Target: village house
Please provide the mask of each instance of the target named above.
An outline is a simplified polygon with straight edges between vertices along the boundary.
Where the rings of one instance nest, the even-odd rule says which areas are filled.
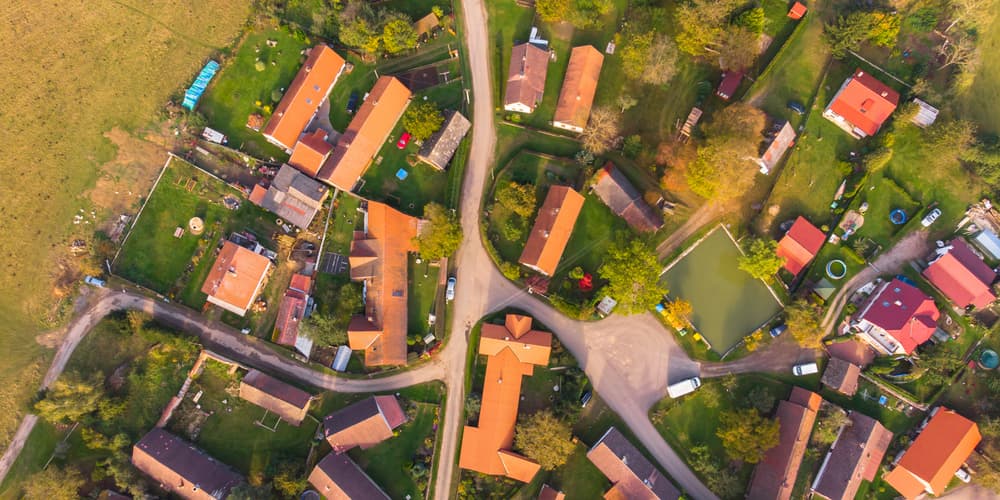
[[[920,345],[929,340],[936,330],[940,313],[932,299],[914,286],[896,278],[877,288],[859,309],[851,323],[852,328],[857,332],[857,336],[869,344],[879,353],[885,355],[910,354]]]
[[[264,129],[263,134],[267,140],[285,150],[291,152],[301,133],[307,128],[326,99],[346,66],[345,60],[328,46],[321,44],[311,48],[307,59],[288,88]]]
[[[945,247],[936,250],[936,256],[923,272],[923,276],[957,306],[962,308],[971,307],[979,309],[987,307],[997,299],[991,288],[997,277],[997,273],[978,256],[962,238],[952,239]]]
[[[325,417],[323,421],[323,434],[335,453],[343,453],[356,447],[367,449],[393,437],[393,431],[406,422],[406,415],[396,397],[392,395],[370,397],[343,408]]]
[[[207,296],[207,301],[240,316],[245,315],[262,289],[271,267],[271,261],[266,257],[226,239],[218,254],[201,289]]]
[[[455,153],[460,143],[471,128],[471,124],[467,118],[457,111],[449,110],[444,112],[445,119],[442,127],[424,142],[418,154],[418,159],[439,170],[445,170]]]
[[[556,489],[552,487],[547,484],[543,484],[538,496],[538,500],[565,500],[565,495],[563,492]]]
[[[282,219],[302,229],[307,229],[318,211],[322,208],[323,203],[329,194],[329,188],[311,178],[287,164],[283,164],[275,176],[268,185],[260,184],[255,185],[248,198],[252,203],[278,215]]]
[[[638,190],[631,184],[625,176],[610,160],[597,172],[591,189],[615,214],[622,218],[634,229],[641,232],[655,232],[663,226],[663,219],[653,208],[646,204]]]
[[[559,262],[571,235],[584,202],[584,197],[568,186],[551,186],[542,206],[539,210],[533,227],[519,259],[520,263],[546,276],[552,276],[556,271]]]
[[[767,175],[771,173],[787,152],[795,143],[796,134],[792,126],[788,121],[784,121],[778,128],[777,132],[767,145],[762,155],[754,161],[760,166],[760,173]]]
[[[921,428],[918,436],[902,454],[897,456],[893,463],[894,467],[883,479],[905,498],[909,500],[926,493],[940,496],[982,439],[980,432],[976,423],[947,408],[939,406],[933,409]]]
[[[477,426],[464,426],[458,465],[462,468],[490,475],[504,476],[523,482],[530,482],[540,468],[539,464],[512,451],[522,381],[523,377],[532,375],[534,366],[547,366],[551,349],[551,333],[533,330],[531,317],[512,314],[507,314],[504,325],[482,324],[478,354],[488,357]]]
[[[798,276],[815,257],[818,253],[825,241],[825,234],[800,215],[778,243],[776,254],[785,260],[783,268],[794,276]]]
[[[138,470],[146,475],[163,490],[188,500],[221,500],[226,498],[232,489],[243,482],[243,478],[229,467],[214,459],[192,445],[160,428],[154,428],[133,446],[131,462]]]
[[[744,75],[741,71],[728,71],[723,73],[721,81],[716,91],[716,95],[724,100],[728,100],[732,98],[739,87]]]
[[[779,422],[779,444],[767,451],[763,459],[754,469],[747,497],[751,500],[789,500],[791,495],[808,443],[822,399],[819,395],[800,387],[794,387],[788,400],[779,402],[775,417]]]
[[[417,251],[413,241],[419,231],[419,219],[404,214],[382,203],[367,201],[362,203],[364,218],[362,231],[355,231],[349,257],[350,279],[364,283],[365,314],[353,318],[348,327],[349,347],[353,350],[363,350],[365,354],[364,361],[366,366],[402,365],[407,363],[408,303],[408,252]]]
[[[875,135],[897,107],[900,96],[897,92],[868,73],[859,69],[845,81],[825,110],[823,116],[857,139]]]
[[[319,171],[317,179],[347,192],[351,191],[367,169],[375,156],[386,141],[408,106],[412,94],[410,90],[396,78],[389,76],[382,76],[378,80]]]
[[[316,176],[333,149],[333,145],[327,142],[328,135],[323,129],[317,129],[312,132],[303,135],[295,145],[287,163],[311,178]]]
[[[577,133],[582,133],[588,122],[596,91],[604,58],[603,54],[591,45],[573,47],[554,114],[552,126]]]
[[[680,498],[680,493],[667,477],[661,474],[653,464],[615,427],[611,427],[587,453],[587,457],[608,479],[613,485],[604,495],[604,499],[657,500],[675,500]]]
[[[849,422],[841,428],[836,439],[823,461],[811,488],[812,493],[816,496],[830,500],[853,500],[863,480],[872,482],[894,435],[876,420],[856,411],[849,414]]]
[[[531,113],[542,100],[544,92],[549,58],[549,51],[531,43],[523,43],[513,47],[509,67],[504,100],[504,109],[511,112]]]
[[[299,329],[302,321],[305,317],[312,285],[312,277],[297,273],[292,276],[290,284],[283,297],[278,310],[273,336],[275,343],[282,345],[293,347],[305,356],[310,356],[313,343],[311,339],[299,335]]]
[[[831,357],[826,367],[821,379],[821,383],[828,388],[847,396],[852,396],[856,393],[860,374],[860,366],[835,357]]]
[[[283,420],[292,425],[298,427],[307,415],[308,409],[312,400],[312,396],[304,391],[255,369],[251,369],[241,380],[239,391],[240,397],[277,415]]]
[[[358,465],[345,454],[329,453],[314,468],[308,478],[309,484],[326,499],[337,500],[363,499],[368,500],[391,499]]]

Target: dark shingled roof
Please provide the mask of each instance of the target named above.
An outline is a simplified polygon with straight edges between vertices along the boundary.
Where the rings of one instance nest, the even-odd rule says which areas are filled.
[[[231,489],[244,480],[240,475],[187,442],[159,428],[155,428],[148,433],[133,447],[132,462],[136,468],[153,479],[165,490],[187,499],[224,499]]]
[[[812,392],[796,387],[787,401],[780,401],[775,417],[779,422],[779,444],[767,451],[763,460],[755,467],[747,496],[751,500],[788,500],[791,496],[792,491],[815,421],[821,398]]]
[[[549,51],[528,43],[523,43],[513,47],[509,66],[504,105],[521,104],[533,110],[537,104],[541,102],[545,88],[549,55]]]
[[[283,164],[272,181],[259,205],[263,208],[276,214],[283,219],[301,228],[307,229],[329,192],[329,188],[304,174],[295,168],[287,164]]]
[[[639,192],[613,163],[609,162],[597,172],[593,186],[594,193],[616,214],[624,219],[630,226],[639,231],[655,231],[663,226],[662,218],[643,200]]]
[[[854,498],[862,480],[872,481],[894,435],[873,418],[853,411],[847,426],[843,428],[824,461],[812,487],[816,495],[832,500],[848,500]]]
[[[333,499],[373,499],[387,499],[391,498],[345,454],[330,453],[319,462],[309,476],[309,482],[324,498]]]
[[[395,396],[374,396],[350,405],[327,416],[323,421],[324,435],[335,451],[342,452],[357,446],[366,449],[392,437],[392,431],[404,423],[406,419],[405,414]]]
[[[444,112],[445,120],[441,128],[425,141],[418,154],[418,158],[443,171],[452,158],[460,143],[471,127],[469,120],[457,111],[449,110]]]
[[[587,453],[588,459],[613,483],[612,491],[624,498],[640,500],[649,499],[674,500],[680,498],[680,493],[667,477],[663,476],[650,461],[615,428],[611,427],[605,434]]]
[[[257,370],[251,369],[241,381],[240,390],[240,397],[274,413],[293,425],[299,425],[305,416],[312,396],[308,393]]]
[[[823,374],[821,381],[825,386],[848,396],[852,396],[856,393],[860,371],[860,367],[849,362],[836,358],[831,358]]]

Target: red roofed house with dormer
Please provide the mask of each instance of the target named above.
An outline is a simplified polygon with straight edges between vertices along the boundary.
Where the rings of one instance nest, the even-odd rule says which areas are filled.
[[[864,71],[859,69],[846,80],[822,115],[856,138],[860,139],[869,136],[875,135],[899,104],[899,93]]]
[[[933,300],[914,286],[897,278],[878,287],[853,318],[852,325],[860,338],[869,344],[878,352],[885,355],[911,354],[916,347],[930,339],[936,330],[940,313]]]

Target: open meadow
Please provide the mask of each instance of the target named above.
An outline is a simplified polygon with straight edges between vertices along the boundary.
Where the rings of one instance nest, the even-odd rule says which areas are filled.
[[[90,237],[95,224],[72,225],[73,216],[83,207],[89,212],[94,206],[86,194],[102,176],[101,165],[116,157],[116,149],[105,135],[117,126],[134,134],[153,122],[168,97],[188,84],[209,56],[230,43],[248,19],[249,0],[190,2],[163,0],[135,4],[98,0],[89,2],[17,1],[5,3],[0,15],[5,20],[0,40],[7,54],[0,63],[0,94],[4,152],[0,163],[7,174],[0,182],[0,230],[5,235],[0,245],[8,270],[2,277],[0,344],[4,346],[5,360],[0,365],[0,445],[6,445],[30,395],[34,393],[46,352],[32,340],[45,325],[40,320],[59,320],[59,297],[53,295],[55,281],[65,267],[65,249],[72,237]],[[164,157],[160,156],[154,167],[161,165]]]

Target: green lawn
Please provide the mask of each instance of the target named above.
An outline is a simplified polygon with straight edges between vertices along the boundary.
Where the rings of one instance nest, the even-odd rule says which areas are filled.
[[[215,78],[201,100],[198,110],[205,115],[208,125],[221,131],[229,137],[229,145],[261,157],[285,158],[285,153],[281,149],[267,142],[261,134],[246,127],[246,121],[249,114],[260,113],[267,117],[280,100],[282,89],[286,89],[293,79],[305,57],[299,53],[310,45],[305,37],[296,35],[283,28],[250,33]],[[259,61],[264,62],[264,71],[258,71],[255,64]],[[277,40],[277,46],[268,47],[267,40]]]
[[[1000,109],[997,98],[997,87],[1000,80],[1000,58],[993,56],[982,58],[978,72],[970,89],[958,97],[957,106],[961,117],[974,120],[983,132],[995,134],[1000,134]],[[978,32],[979,42],[979,49],[982,54],[997,54],[1000,50],[1000,16],[996,16],[991,27]]]
[[[0,487],[0,499],[8,500],[18,500],[22,498],[21,488],[27,478],[42,469],[56,448],[57,444],[65,435],[65,430],[61,430],[41,419],[29,435],[20,454],[16,459]]]
[[[377,79],[376,75],[371,65],[367,65],[353,54],[348,54],[347,59],[355,68],[349,73],[341,75],[329,96],[330,107],[329,118],[334,129],[341,131],[345,130],[353,117],[353,115],[347,112],[346,107],[352,94],[357,94],[356,110],[361,108],[362,99],[372,88]]]
[[[131,231],[114,266],[115,272],[129,280],[171,297],[181,292],[192,277],[187,275],[189,266],[199,264],[192,261],[196,252],[202,250],[201,259],[213,259],[211,243],[227,236],[232,231],[249,231],[257,235],[264,245],[269,245],[272,234],[276,231],[275,216],[247,202],[239,192],[181,160],[173,159],[167,168]],[[196,215],[205,221],[205,232],[200,236],[192,235],[187,229],[188,220]],[[223,196],[230,196],[240,201],[240,208],[233,212],[222,204]],[[178,227],[186,228],[181,238],[173,238],[174,230]],[[185,293],[185,297],[192,298],[192,293]]]
[[[355,196],[341,192],[334,201],[335,205],[334,213],[331,217],[325,240],[323,252],[334,252],[348,257],[350,251],[350,246],[353,239],[354,230],[362,224],[362,215],[357,210],[360,205],[361,199]]]
[[[426,260],[419,264],[415,263],[415,254],[409,254],[408,260],[409,292],[407,310],[408,314],[408,335],[421,339],[432,331],[428,323],[428,315],[433,312],[438,294],[438,285],[439,267],[431,267]],[[444,321],[443,313],[438,320]]]
[[[885,173],[880,171],[871,176],[864,187],[851,205],[852,210],[857,210],[861,203],[867,202],[869,205],[863,225],[851,239],[862,238],[869,238],[888,250],[896,236],[901,234],[903,228],[912,227],[907,225],[895,225],[890,221],[889,214],[896,209],[902,209],[911,220],[918,215],[921,205],[892,178]]]

